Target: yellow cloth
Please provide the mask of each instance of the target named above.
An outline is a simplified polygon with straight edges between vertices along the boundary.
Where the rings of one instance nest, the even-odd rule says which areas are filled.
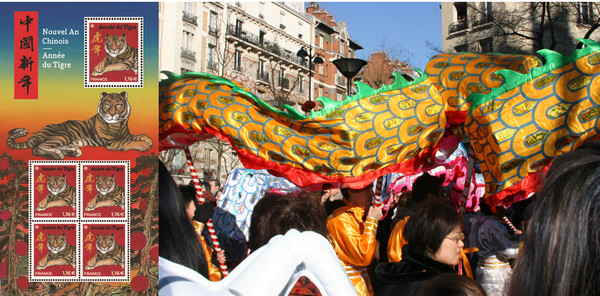
[[[368,267],[374,258],[376,247],[376,234],[378,222],[370,217],[363,221],[364,209],[345,200],[346,206],[336,209],[328,218],[327,225],[333,239],[334,247],[336,253],[340,261],[356,290],[358,295],[365,296],[373,295],[373,290],[368,273]]]
[[[221,272],[219,266],[213,265],[212,260],[213,248],[207,243],[202,235],[201,235],[204,225],[203,223],[193,220],[192,223],[196,232],[198,236],[198,240],[199,240],[205,253],[209,275],[209,281],[220,281],[222,278]]]
[[[469,259],[466,255],[467,254],[480,251],[479,250],[479,249],[475,247],[469,247],[471,248],[461,249],[461,254],[460,252],[462,263],[463,261],[463,266],[465,273],[466,276],[472,279],[474,279]]]
[[[388,243],[388,258],[389,262],[400,262],[402,258],[402,247],[408,243],[403,236],[403,231],[405,226],[407,222],[410,217],[406,216],[401,220],[396,223],[390,235]]]

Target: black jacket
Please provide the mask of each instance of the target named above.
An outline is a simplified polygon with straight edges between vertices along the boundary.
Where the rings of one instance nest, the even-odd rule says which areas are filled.
[[[451,266],[436,261],[412,248],[410,245],[405,245],[402,249],[402,260],[399,262],[381,263],[376,266],[373,282],[374,290],[376,296],[397,295],[395,296],[406,295],[422,295],[423,289],[426,283],[432,278],[443,273],[457,273]]]

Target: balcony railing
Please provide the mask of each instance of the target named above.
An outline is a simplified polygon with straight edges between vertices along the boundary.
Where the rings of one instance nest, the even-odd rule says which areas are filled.
[[[183,12],[182,20],[196,26],[198,25],[197,20],[197,16],[194,15],[188,12],[184,11]]]
[[[283,58],[294,63],[302,65],[306,67],[307,63],[305,60],[300,58],[294,54],[282,48],[278,45],[274,43],[267,41],[262,41],[261,43],[259,36],[256,35],[237,28],[232,24],[229,24],[227,28],[227,34],[235,37],[243,41],[258,47],[266,51]]]
[[[209,27],[209,29],[208,34],[212,36],[215,36],[216,38],[217,34],[217,28],[215,27]]]
[[[484,15],[480,17],[473,20],[472,22],[472,26],[474,27],[486,24],[492,22],[492,20],[493,20],[491,15]]]
[[[263,82],[268,83],[269,78],[269,74],[267,73],[263,73],[265,72],[261,73],[259,73],[261,72],[257,73],[257,78],[258,80]]]
[[[207,68],[213,70],[217,70],[218,68],[218,64],[215,62],[210,61],[208,62],[207,63]]]
[[[190,50],[185,48],[181,47],[181,57],[184,58],[191,60],[195,62],[196,62],[196,57],[195,59],[196,52]]]
[[[279,81],[279,86],[284,89],[289,89],[289,79],[285,78],[281,78]]]
[[[460,21],[453,22],[449,24],[448,30],[450,34],[456,32],[464,30],[468,28],[466,20],[458,20]]]
[[[342,77],[338,76],[337,78],[336,76],[336,84],[341,86],[346,87],[346,79],[345,79]]]

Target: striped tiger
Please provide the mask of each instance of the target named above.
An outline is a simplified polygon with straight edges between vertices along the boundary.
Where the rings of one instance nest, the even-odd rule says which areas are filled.
[[[94,67],[94,70],[91,75],[94,76],[98,76],[108,72],[130,70],[137,74],[138,68],[138,49],[127,45],[125,33],[121,36],[107,34],[105,40],[104,47],[107,55]]]
[[[132,135],[129,130],[128,124],[131,108],[127,100],[127,92],[109,94],[102,92],[98,107],[98,113],[89,119],[81,121],[71,120],[56,124],[49,124],[33,135],[26,142],[18,143],[14,139],[26,136],[29,132],[24,128],[16,128],[9,131],[6,145],[13,149],[24,149],[33,148],[32,155],[52,159],[62,159],[68,155],[79,158],[82,154],[81,147],[86,146],[103,146],[110,150],[122,151],[131,150],[148,151],[152,145],[152,141],[146,134]]]
[[[96,239],[96,248],[98,252],[87,263],[84,270],[88,270],[96,268],[100,266],[113,265],[119,265],[123,268],[125,264],[124,247],[117,244],[114,239],[114,233],[110,235],[97,235]]]
[[[53,207],[70,206],[74,208],[75,206],[74,200],[76,193],[76,189],[68,184],[67,184],[65,175],[60,176],[48,176],[48,184],[47,182],[48,195],[43,199],[40,202],[36,208],[36,211],[43,211]]]
[[[114,179],[114,175],[110,176],[103,176],[97,175],[97,179],[96,183],[97,193],[95,197],[89,201],[84,210],[87,211],[91,211],[101,207],[119,206],[124,207],[123,200],[125,191],[123,187],[117,185]]]
[[[48,252],[38,263],[35,270],[41,270],[51,266],[60,265],[68,265],[75,266],[76,247],[67,243],[66,239],[66,235],[64,233],[61,235],[48,235],[47,248],[48,246]]]

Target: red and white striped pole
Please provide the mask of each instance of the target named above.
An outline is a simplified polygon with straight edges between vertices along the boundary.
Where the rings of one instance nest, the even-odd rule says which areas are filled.
[[[513,231],[513,232],[517,232],[518,230],[511,222],[506,216],[503,216],[503,219],[507,224]]]
[[[381,197],[381,193],[383,185],[383,176],[380,176],[377,180],[375,188],[375,196],[374,205],[377,207],[381,205],[382,203]]]
[[[200,204],[204,204],[205,200],[202,193],[202,189],[199,181],[199,177],[195,169],[190,151],[188,146],[184,146],[184,151],[186,155],[186,159],[189,167],[192,178],[193,183],[196,190],[196,193],[200,200]],[[222,250],[218,241],[214,227],[211,219],[209,219],[206,224],[212,241],[216,252],[220,252]],[[226,263],[219,262],[222,275],[225,277],[228,275],[228,269]]]

